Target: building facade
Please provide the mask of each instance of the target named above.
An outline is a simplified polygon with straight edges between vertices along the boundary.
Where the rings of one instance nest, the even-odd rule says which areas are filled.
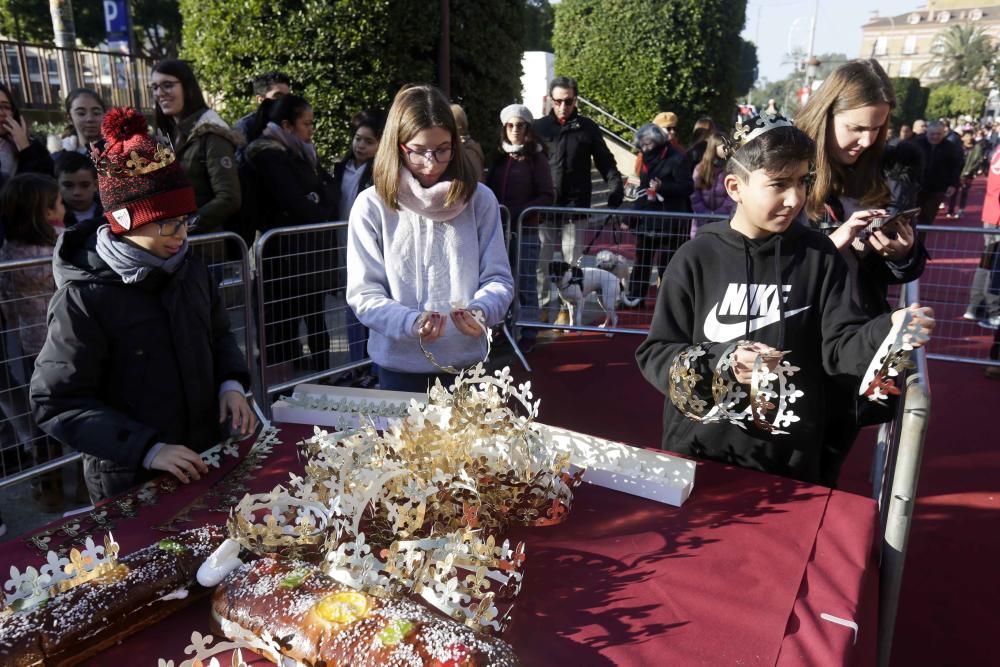
[[[917,8],[910,12],[890,17],[874,15],[862,28],[863,33],[860,57],[877,59],[891,77],[912,77],[920,79],[921,85],[926,86],[941,82],[940,68],[930,64],[942,33],[957,23],[972,23],[1000,42],[1000,1],[990,2],[963,0],[929,0],[926,6]]]

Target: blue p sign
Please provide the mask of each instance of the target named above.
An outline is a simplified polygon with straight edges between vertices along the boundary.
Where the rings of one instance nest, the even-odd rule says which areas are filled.
[[[127,35],[128,31],[128,18],[126,0],[103,0],[106,31],[109,41],[113,41]]]

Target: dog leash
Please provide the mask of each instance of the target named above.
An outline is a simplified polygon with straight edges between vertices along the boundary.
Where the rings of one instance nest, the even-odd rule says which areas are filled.
[[[589,244],[585,248],[582,254],[574,263],[578,268],[582,266],[583,257],[588,255],[593,246],[601,235],[608,224],[615,216],[615,214],[610,214],[605,217],[600,229],[599,227],[592,237]]]

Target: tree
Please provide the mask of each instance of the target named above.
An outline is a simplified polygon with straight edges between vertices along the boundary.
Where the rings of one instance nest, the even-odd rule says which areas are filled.
[[[177,57],[181,28],[178,0],[132,0],[131,4],[137,44],[141,55],[158,60],[168,57]],[[41,0],[1,0],[0,5],[0,33],[11,36],[21,42],[53,44],[52,21],[48,3]],[[96,47],[106,41],[103,3],[77,0],[73,5],[74,22],[78,42],[86,47]]]
[[[738,74],[738,78],[735,91],[736,95],[741,97],[753,89],[758,77],[758,64],[757,49],[755,44],[749,41],[740,38],[741,47]]]
[[[932,50],[934,55],[923,68],[924,74],[937,69],[941,80],[981,90],[988,86],[992,67],[998,53],[997,46],[992,37],[978,26],[967,23],[953,25],[936,36]]]
[[[326,161],[343,154],[349,144],[348,123],[354,112],[371,107],[387,108],[399,86],[409,82],[434,82],[440,18],[439,4],[418,0],[340,0],[334,4],[325,0],[181,0],[184,31],[182,55],[193,63],[203,88],[217,100],[216,106],[230,121],[252,109],[251,81],[259,72],[281,69],[292,78],[294,91],[309,100],[316,113],[316,145]],[[494,0],[488,3],[450,3],[452,97],[466,108],[472,134],[484,139],[484,149],[492,146],[500,108],[520,98],[520,66],[524,0]],[[233,30],[219,30],[220,25],[232,26]],[[413,16],[421,16],[419,26],[413,22]]]
[[[904,124],[911,125],[915,120],[924,117],[927,98],[920,85],[919,79],[910,77],[893,77],[891,81],[896,99],[896,107],[892,110],[890,119],[892,127],[897,128]]]
[[[552,37],[554,22],[554,10],[548,0],[526,0],[525,4],[524,19],[523,47],[525,51],[539,51],[552,52]]]
[[[582,95],[593,99],[611,113],[637,125],[647,122],[660,110],[670,110],[679,114],[683,136],[698,116],[708,114],[725,127],[734,118],[740,58],[740,50],[725,45],[740,44],[739,35],[745,21],[745,0],[618,0],[612,3],[601,0],[562,0],[556,7],[556,20],[553,38],[557,74],[576,77]]]
[[[970,87],[955,83],[948,83],[931,88],[926,110],[927,116],[932,119],[943,118],[952,118],[962,115],[967,114],[977,117],[982,113],[986,99],[984,94]]]

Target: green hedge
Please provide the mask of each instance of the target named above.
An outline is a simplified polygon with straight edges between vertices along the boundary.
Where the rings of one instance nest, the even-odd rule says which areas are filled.
[[[556,74],[576,77],[582,96],[593,100],[614,114],[637,126],[649,121],[658,111],[669,110],[680,115],[681,137],[686,137],[696,118],[703,114],[711,115],[721,127],[729,127],[734,117],[742,47],[740,36],[745,20],[746,0],[617,0],[613,3],[602,0],[562,0],[556,7],[556,21],[553,38],[556,57]]]
[[[407,82],[435,82],[439,27],[439,3],[422,0],[181,0],[184,32],[182,56],[193,63],[203,88],[223,101],[217,105],[230,122],[255,107],[250,86],[255,75],[266,70],[283,70],[293,79],[293,90],[310,101],[317,114],[316,145],[326,161],[342,155],[349,145],[348,120],[356,111],[373,106],[387,108],[399,86]],[[519,97],[522,20],[525,0],[492,0],[488,3],[450,3],[452,98],[465,105],[473,135],[486,138],[484,148],[492,145],[500,108]]]
[[[919,79],[910,77],[894,77],[891,81],[896,97],[896,105],[891,114],[891,126],[897,129],[904,124],[911,125],[916,120],[924,117],[927,100],[927,89],[921,89]]]

